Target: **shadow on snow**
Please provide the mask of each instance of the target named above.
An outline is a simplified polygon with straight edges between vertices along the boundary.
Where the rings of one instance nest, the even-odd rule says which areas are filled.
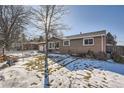
[[[98,69],[108,71],[113,72],[124,75],[124,66],[123,64],[113,63],[115,62],[103,61],[99,60],[87,59],[82,59],[77,57],[73,57],[68,55],[64,56],[65,55],[58,55],[58,56],[53,54],[52,57],[50,54],[49,57],[51,59],[56,63],[57,63],[62,66],[66,68],[71,71],[74,71],[87,69],[91,69],[91,70],[95,68],[96,69]]]

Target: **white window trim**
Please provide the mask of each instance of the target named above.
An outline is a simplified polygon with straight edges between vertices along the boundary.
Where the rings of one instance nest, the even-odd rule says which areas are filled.
[[[83,46],[93,46],[94,44],[94,38],[83,38],[83,42]],[[93,39],[93,44],[85,44],[84,40],[85,41],[87,39]]]
[[[48,49],[55,49],[55,42],[48,42]],[[50,43],[53,43],[54,45],[54,47],[52,48],[50,48]]]
[[[70,46],[70,40],[63,40],[63,46]],[[64,45],[64,42],[67,41],[69,42],[69,45]]]

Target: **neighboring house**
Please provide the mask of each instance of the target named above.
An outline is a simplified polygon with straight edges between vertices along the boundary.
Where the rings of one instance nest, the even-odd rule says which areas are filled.
[[[25,42],[27,43],[23,43],[23,49],[26,50],[39,50],[39,42]]]
[[[119,55],[120,55],[124,56],[124,45],[116,45],[115,43],[115,45],[108,43],[106,45],[106,53],[110,54],[115,53]]]
[[[14,50],[21,50],[21,46],[22,46],[21,42],[19,43],[20,42],[16,43],[15,42],[11,44],[11,49]]]
[[[93,32],[87,33],[82,33],[75,35],[67,36],[61,39],[62,38],[59,38],[53,37],[49,39],[48,47],[49,51],[54,51],[52,52],[56,51],[54,52],[58,51],[62,53],[84,53],[88,51],[89,50],[93,51],[94,52],[106,52],[106,31],[104,30],[102,31]]]
[[[124,57],[124,46],[121,46],[117,45],[116,48],[116,53],[120,55],[123,55]]]
[[[27,42],[21,43],[23,42],[19,42],[17,43],[12,43],[11,48],[13,50],[39,50],[39,42]]]

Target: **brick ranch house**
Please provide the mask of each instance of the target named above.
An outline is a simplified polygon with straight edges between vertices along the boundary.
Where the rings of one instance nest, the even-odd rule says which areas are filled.
[[[106,52],[106,31],[104,30],[100,31],[94,32],[85,33],[81,33],[76,35],[66,36],[63,38],[61,38],[53,37],[49,39],[48,46],[49,51],[55,52],[66,53],[84,53],[88,51],[89,50],[90,50],[96,53],[99,52]],[[44,51],[45,47],[45,43],[40,43],[39,45],[39,49],[40,51]]]

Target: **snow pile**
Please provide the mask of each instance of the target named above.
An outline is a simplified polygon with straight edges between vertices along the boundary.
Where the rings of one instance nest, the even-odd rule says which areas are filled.
[[[61,68],[61,70],[49,76],[50,80],[49,79],[50,83],[50,87],[54,88],[58,87],[63,88],[84,88],[82,87],[87,88],[97,88],[110,87],[114,88],[113,87],[117,88],[124,87],[124,81],[123,83],[124,77],[124,76],[117,74],[105,71],[101,71],[97,69],[91,70],[93,71],[85,70],[74,71],[70,72],[68,71],[64,72]]]
[[[37,55],[39,53],[36,51],[11,51],[7,52],[6,50],[5,55],[8,55],[17,56],[21,58],[22,57],[28,57]]]
[[[0,71],[0,87],[7,88],[13,88],[17,87],[17,88],[21,87],[24,88],[28,87],[26,88],[32,87],[37,87],[35,88],[40,87],[41,87],[41,81],[42,77],[40,73],[39,73],[34,70],[35,71],[29,71],[25,69],[27,68],[23,65],[29,62],[29,60],[33,60],[34,57],[29,57],[27,58],[23,58],[19,59],[19,62],[18,62],[14,65],[10,67],[3,69]],[[6,62],[2,63],[0,64],[2,65],[6,63]]]
[[[113,62],[109,60],[109,61],[92,60],[88,59],[82,59],[69,56],[69,57],[67,56],[63,58],[63,55],[61,59],[61,61],[54,61],[54,64],[50,65],[49,63],[49,68],[54,68],[58,70],[54,72],[49,76],[50,78],[50,87],[71,87],[77,88],[82,87],[90,87],[90,88],[94,87],[98,88],[96,87],[124,87],[124,81],[123,83],[124,77],[124,65],[122,64],[118,64]],[[59,60],[58,57],[59,59],[61,55],[53,55],[56,56],[52,58],[55,60]],[[64,84],[62,84],[66,82],[67,82],[69,83],[66,83],[66,86],[64,86]],[[55,79],[55,83],[54,81]]]
[[[109,60],[110,61],[101,61],[97,60],[83,59],[66,55],[55,54],[51,54],[50,53],[48,62],[49,74],[49,87],[52,88],[83,88],[99,88],[108,87],[117,88],[124,87],[124,65],[115,63]],[[3,69],[0,72],[0,87],[31,87],[35,88],[40,87],[44,87],[44,67],[43,65],[42,68],[43,70],[39,71],[36,69],[30,70],[26,70],[26,65],[23,65],[30,62],[31,61],[36,60],[35,56],[31,56],[33,57],[22,58],[18,60],[20,61],[18,62],[13,66]],[[44,54],[40,54],[41,56]],[[43,64],[45,63],[43,62],[42,62]]]
[[[40,78],[39,80],[36,76],[36,73],[26,71],[24,68],[19,69],[21,68],[8,68],[3,71],[0,71],[0,75],[4,78],[0,81],[0,87],[5,87],[9,88],[14,87],[24,87],[22,88],[29,87],[39,87],[40,85]]]

